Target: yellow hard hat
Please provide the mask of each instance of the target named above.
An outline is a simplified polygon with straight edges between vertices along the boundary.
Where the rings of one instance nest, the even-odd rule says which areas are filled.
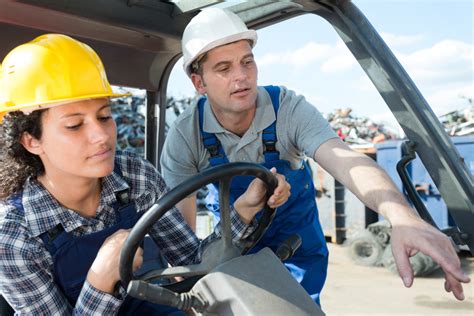
[[[87,99],[110,97],[120,97],[130,95],[114,93],[107,79],[104,67],[99,57],[91,47],[68,36],[59,34],[47,34],[38,37],[27,43],[14,48],[3,60],[3,65],[0,69],[0,123],[2,117],[6,112],[19,110],[27,112],[42,108],[46,108],[61,104]]]

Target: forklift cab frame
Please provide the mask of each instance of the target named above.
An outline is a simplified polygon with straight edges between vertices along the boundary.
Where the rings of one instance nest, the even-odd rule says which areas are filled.
[[[88,44],[96,50],[105,66],[111,84],[147,90],[145,157],[158,168],[165,135],[166,106],[168,81],[172,68],[181,56],[180,40],[185,26],[202,8],[217,5],[220,1],[207,0],[203,1],[113,0],[92,0],[72,1],[50,0],[0,0],[0,56],[2,60],[11,49],[44,33],[63,33],[76,38]],[[403,129],[406,136],[415,146],[415,150],[438,189],[447,206],[449,212],[457,225],[455,233],[462,234],[462,241],[474,254],[474,180],[461,156],[427,102],[394,55],[361,11],[350,0],[278,1],[261,0],[257,1],[243,1],[225,7],[239,15],[250,28],[258,29],[305,14],[315,14],[326,20],[336,31],[372,82]]]

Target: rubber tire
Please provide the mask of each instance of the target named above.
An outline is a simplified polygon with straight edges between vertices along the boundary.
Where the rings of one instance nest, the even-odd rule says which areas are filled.
[[[420,252],[409,259],[411,264],[414,275],[418,277],[427,276],[435,271],[439,269],[439,265],[430,257]],[[393,273],[397,274],[398,272],[393,255],[389,244],[384,251],[382,259],[382,263],[387,269]]]
[[[352,259],[357,265],[368,266],[377,266],[381,265],[381,260],[383,253],[383,246],[379,243],[374,235],[365,229],[364,231],[360,231],[357,235],[350,239],[349,244],[349,255]]]

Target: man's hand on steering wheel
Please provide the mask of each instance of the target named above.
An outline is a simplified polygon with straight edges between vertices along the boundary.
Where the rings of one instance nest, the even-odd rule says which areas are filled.
[[[266,198],[266,187],[263,181],[256,177],[250,184],[247,190],[235,201],[234,206],[235,209],[238,213],[244,223],[249,224],[253,218],[264,206]],[[278,184],[273,193],[268,200],[267,205],[272,208],[276,208],[284,204],[288,199],[291,194],[290,191],[291,187],[283,175],[277,173],[276,168],[272,168],[271,171],[278,178]]]

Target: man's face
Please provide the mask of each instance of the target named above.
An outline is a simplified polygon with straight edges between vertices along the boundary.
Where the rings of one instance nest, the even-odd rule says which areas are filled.
[[[251,48],[250,44],[246,39],[233,43],[215,48],[209,51],[206,59],[202,64],[202,75],[196,74],[192,74],[191,78],[196,89],[201,94],[207,94],[214,111],[225,113],[240,113],[252,110],[256,107],[257,89],[257,68]]]

